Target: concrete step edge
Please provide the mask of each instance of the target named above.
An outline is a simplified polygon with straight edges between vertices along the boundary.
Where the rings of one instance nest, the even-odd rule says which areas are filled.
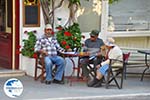
[[[22,76],[26,75],[25,71],[19,70],[6,70],[4,71],[0,71],[0,77],[11,77]]]

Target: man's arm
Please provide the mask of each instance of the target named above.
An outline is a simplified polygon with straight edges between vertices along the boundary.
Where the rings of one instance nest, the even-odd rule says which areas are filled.
[[[41,53],[42,54],[48,55],[48,52],[47,51],[42,49],[42,45],[41,40],[42,39],[37,40],[35,46],[34,47],[34,51],[37,52]]]
[[[65,51],[60,45],[56,39],[55,40],[55,46],[57,49],[57,51],[61,53]]]
[[[35,46],[34,45],[34,50],[35,52],[39,52],[41,49],[41,41],[39,40],[37,40]]]

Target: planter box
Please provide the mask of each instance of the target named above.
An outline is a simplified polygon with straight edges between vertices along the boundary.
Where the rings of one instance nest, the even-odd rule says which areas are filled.
[[[25,71],[27,75],[34,77],[35,67],[35,58],[31,58],[23,56],[21,56],[21,69]]]

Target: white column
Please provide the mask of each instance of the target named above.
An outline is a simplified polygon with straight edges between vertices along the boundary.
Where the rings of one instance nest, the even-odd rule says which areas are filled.
[[[102,9],[101,22],[101,31],[100,38],[103,38],[101,39],[106,40],[107,35],[108,31],[107,32],[108,22],[108,12],[109,8],[107,7],[109,7],[108,0],[102,0]]]

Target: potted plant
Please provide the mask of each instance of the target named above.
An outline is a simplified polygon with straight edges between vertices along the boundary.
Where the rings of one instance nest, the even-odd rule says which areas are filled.
[[[27,39],[23,39],[23,41],[24,45],[22,46],[21,53],[23,55],[21,61],[22,59],[21,63],[22,63],[21,69],[25,71],[27,75],[34,77],[35,65],[35,59],[37,56],[35,52],[34,51],[34,46],[36,42],[36,34],[35,36],[36,31],[28,31],[30,32],[26,31],[24,33],[29,36],[28,37]]]
[[[82,37],[81,32],[79,26],[79,24],[78,23],[74,23],[73,25],[66,27],[62,28],[64,27],[60,27],[62,26],[57,27],[58,31],[56,35],[57,39],[60,44],[61,48],[62,47],[67,51],[69,49],[70,49],[74,50],[75,48],[80,50],[81,48],[81,39]]]
[[[21,51],[22,55],[28,57],[33,58],[37,57],[36,56],[34,52],[34,46],[36,42],[36,36],[35,35],[36,31],[31,31],[29,32],[25,31],[25,35],[26,33],[28,35],[28,39],[23,39],[24,45]]]

